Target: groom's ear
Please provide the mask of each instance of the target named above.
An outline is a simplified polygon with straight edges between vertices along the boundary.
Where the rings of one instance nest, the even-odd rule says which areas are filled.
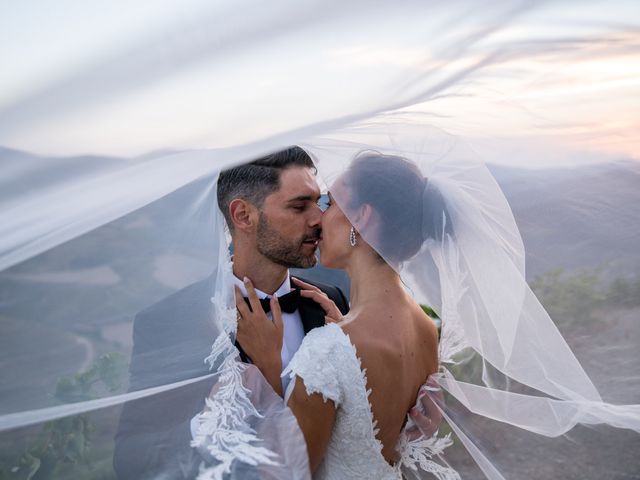
[[[243,199],[233,199],[229,205],[229,215],[233,224],[234,230],[247,231],[253,229],[257,222],[258,213],[256,208],[249,202]]]

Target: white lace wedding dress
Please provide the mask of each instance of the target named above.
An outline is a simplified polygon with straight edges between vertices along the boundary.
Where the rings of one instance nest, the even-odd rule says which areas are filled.
[[[333,401],[337,409],[335,425],[325,457],[314,476],[316,480],[370,479],[395,480],[402,478],[401,469],[429,472],[441,480],[459,479],[458,474],[453,470],[430,460],[452,442],[449,438],[423,437],[409,441],[402,433],[398,446],[402,460],[395,466],[389,465],[382,455],[382,445],[376,437],[377,431],[368,399],[369,393],[366,386],[366,372],[362,370],[355,348],[348,337],[337,324],[329,324],[313,330],[306,335],[300,347],[283,373],[291,378],[285,398],[287,402],[295,383],[293,379],[297,376],[303,380],[308,393],[318,393]]]

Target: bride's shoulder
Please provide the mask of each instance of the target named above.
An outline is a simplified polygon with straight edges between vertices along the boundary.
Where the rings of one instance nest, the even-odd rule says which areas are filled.
[[[300,349],[305,350],[323,351],[326,353],[338,349],[342,349],[351,345],[348,334],[337,324],[330,323],[323,326],[315,328],[306,334],[301,345]]]
[[[431,350],[437,349],[438,335],[434,321],[427,316],[419,305],[412,303],[401,303],[392,307],[382,305],[378,307],[364,309],[360,311],[341,326],[343,332],[360,353],[368,352],[382,355],[386,352],[393,353],[399,346],[416,343]]]
[[[393,322],[389,320],[389,315],[379,309],[364,309],[340,325],[343,334],[356,349],[360,355],[368,352],[375,353],[383,353],[394,341],[389,342],[398,334],[393,329]]]
[[[300,347],[281,375],[291,377],[298,376],[303,379],[308,392],[322,392],[326,397],[336,401],[340,398],[337,394],[341,385],[345,384],[349,376],[358,365],[354,347],[338,325],[334,324],[327,325],[315,328],[306,335]]]

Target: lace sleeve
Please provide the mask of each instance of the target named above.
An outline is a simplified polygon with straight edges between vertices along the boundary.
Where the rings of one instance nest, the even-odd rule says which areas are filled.
[[[332,400],[338,408],[343,399],[344,390],[342,381],[344,372],[338,367],[344,365],[349,352],[349,340],[338,325],[328,324],[323,327],[317,328],[306,335],[300,347],[281,376],[289,376],[291,380],[285,396],[287,402],[295,384],[294,377],[299,377],[304,383],[308,395],[316,393],[322,394],[324,401]]]

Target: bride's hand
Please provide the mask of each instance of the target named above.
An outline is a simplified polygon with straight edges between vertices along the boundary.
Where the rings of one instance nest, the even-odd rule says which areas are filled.
[[[300,286],[300,295],[313,300],[317,303],[324,309],[326,314],[325,319],[325,323],[337,323],[343,320],[343,315],[334,302],[323,292],[318,288],[294,277],[291,278],[299,288]]]
[[[272,296],[270,303],[273,321],[269,320],[261,305],[251,281],[245,277],[244,282],[251,308],[247,305],[239,288],[235,286],[235,296],[238,313],[238,319],[237,340],[247,355],[264,376],[278,394],[282,395],[282,389],[280,379],[280,375],[282,367],[281,354],[283,342],[283,333],[284,329],[280,306],[276,296]]]
[[[413,407],[410,412],[410,416],[414,423],[413,428],[407,430],[406,434],[410,440],[414,440],[423,435],[429,438],[438,431],[442,420],[442,415],[439,409],[436,405],[436,401],[439,403],[444,403],[444,396],[442,391],[436,382],[430,377],[425,385],[421,386],[418,396],[419,400],[418,405]]]

